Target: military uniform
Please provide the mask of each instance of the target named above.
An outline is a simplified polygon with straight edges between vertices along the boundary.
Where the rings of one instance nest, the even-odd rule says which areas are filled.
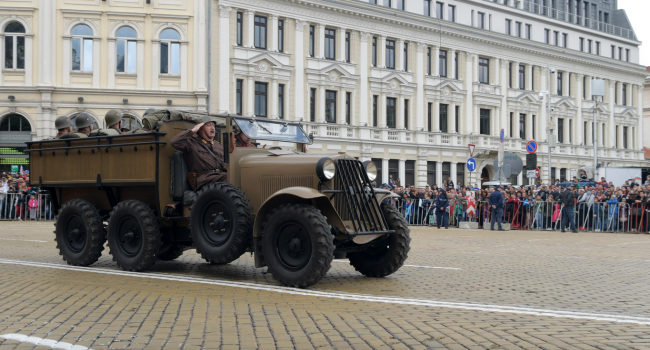
[[[227,179],[227,171],[223,162],[224,156],[224,150],[222,145],[215,141],[208,141],[204,140],[190,129],[180,133],[171,140],[171,145],[184,153],[184,157],[190,172],[197,173],[197,190],[208,183],[217,182],[225,182]],[[217,161],[212,154],[219,158],[221,162]],[[212,152],[211,155],[208,149]]]
[[[80,138],[87,138],[88,136],[82,133],[76,132],[72,133],[67,133],[60,136],[59,139],[63,139]]]
[[[111,128],[106,128],[108,129],[100,129],[92,131],[89,135],[89,136],[93,137],[94,136],[108,136],[121,135],[121,132],[115,129]]]

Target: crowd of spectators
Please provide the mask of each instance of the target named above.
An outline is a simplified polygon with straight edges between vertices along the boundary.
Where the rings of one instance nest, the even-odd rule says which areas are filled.
[[[37,187],[29,187],[29,175],[21,174],[13,174],[2,173],[0,176],[0,220],[15,220],[19,221],[26,220],[35,220],[46,219],[51,220],[53,216],[51,209],[48,192]]]

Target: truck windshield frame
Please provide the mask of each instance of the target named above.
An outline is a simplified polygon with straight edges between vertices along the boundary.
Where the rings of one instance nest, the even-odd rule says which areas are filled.
[[[264,118],[231,117],[231,119],[248,138],[254,140],[276,141],[312,145],[312,139],[306,134],[301,125],[293,123],[271,120]]]

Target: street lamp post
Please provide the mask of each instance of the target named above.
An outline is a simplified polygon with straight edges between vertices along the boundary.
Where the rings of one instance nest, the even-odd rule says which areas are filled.
[[[592,130],[593,134],[594,152],[594,168],[593,172],[594,182],[597,178],[598,160],[598,143],[597,122],[598,108],[600,104],[597,97],[601,97],[601,104],[603,98],[605,94],[605,84],[604,80],[600,79],[592,79],[591,84],[591,94],[594,99],[594,122]]]
[[[546,95],[547,99],[547,129],[546,127],[547,134],[548,154],[547,158],[548,176],[548,183],[550,184],[552,183],[551,166],[551,149],[552,139],[551,141],[552,133],[551,104],[551,73],[555,73],[555,68],[552,68],[547,65],[547,84],[548,90],[540,92],[540,98],[543,98],[543,95]]]

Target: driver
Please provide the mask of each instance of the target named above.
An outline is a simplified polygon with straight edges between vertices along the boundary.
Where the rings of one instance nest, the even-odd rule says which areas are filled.
[[[214,182],[225,182],[227,179],[227,170],[224,161],[224,150],[222,145],[214,140],[216,133],[216,122],[206,115],[199,119],[200,123],[193,128],[182,132],[175,136],[171,141],[171,145],[178,150],[182,151],[189,170],[187,178],[194,191],[197,191],[206,184]]]
[[[250,138],[247,137],[238,126],[235,125],[235,143],[236,147],[256,147],[253,143],[252,145]]]

